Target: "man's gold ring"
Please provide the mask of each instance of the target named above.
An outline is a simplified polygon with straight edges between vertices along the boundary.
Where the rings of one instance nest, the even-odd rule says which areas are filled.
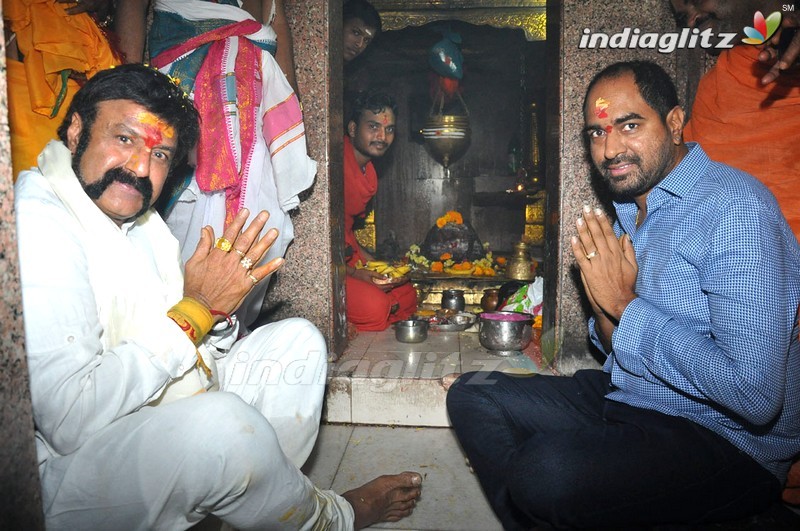
[[[248,270],[252,269],[253,264],[253,260],[246,256],[240,260],[240,263],[242,267]]]
[[[227,238],[221,237],[216,239],[215,243],[215,247],[227,253],[232,249],[232,243]]]
[[[248,273],[248,277],[252,282],[254,285],[258,283],[259,281],[252,273]]]
[[[598,255],[597,251],[593,251],[587,254],[586,255],[586,259],[589,260],[590,260]]]

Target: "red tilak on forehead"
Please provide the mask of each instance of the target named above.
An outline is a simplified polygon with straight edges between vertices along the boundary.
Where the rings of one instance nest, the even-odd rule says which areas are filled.
[[[389,122],[388,117],[386,116],[384,116],[382,121],[383,125],[387,125]]]
[[[163,140],[161,128],[157,126],[144,124],[143,125],[145,132],[144,142],[148,149],[151,149],[155,146],[160,144]]]
[[[613,128],[611,125],[607,125],[605,128],[606,133],[610,134],[612,132]]]
[[[163,134],[169,138],[173,138],[174,132],[170,126],[165,126],[165,124],[154,115],[148,112],[142,112],[137,117],[144,130],[145,134],[144,142],[147,148],[152,150],[153,147],[159,144],[163,141]]]

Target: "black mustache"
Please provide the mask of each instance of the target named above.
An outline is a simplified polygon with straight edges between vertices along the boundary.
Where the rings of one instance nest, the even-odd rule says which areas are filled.
[[[149,207],[153,192],[152,183],[148,177],[138,177],[122,168],[112,168],[105,173],[99,181],[83,186],[89,198],[98,199],[112,183],[117,182],[131,186],[139,192],[143,197],[145,206]]]
[[[639,165],[640,161],[640,157],[620,157],[618,156],[611,160],[607,160],[603,161],[601,165],[604,170],[609,170],[612,165],[618,165],[627,163],[631,163]]]

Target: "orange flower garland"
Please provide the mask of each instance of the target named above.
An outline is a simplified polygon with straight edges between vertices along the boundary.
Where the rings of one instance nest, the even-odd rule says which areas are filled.
[[[452,223],[458,225],[463,224],[463,217],[459,212],[455,211],[448,211],[445,215],[438,218],[436,224],[438,228],[442,228],[448,223]]]

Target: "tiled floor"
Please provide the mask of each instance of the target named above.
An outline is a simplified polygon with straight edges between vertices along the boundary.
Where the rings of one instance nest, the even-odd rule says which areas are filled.
[[[503,370],[515,372],[539,372],[535,344],[517,357],[498,357],[482,347],[474,330],[462,332],[430,332],[426,341],[416,344],[398,343],[391,328],[383,332],[362,332],[351,344],[348,350],[330,371],[325,417],[316,449],[303,469],[318,486],[344,492],[383,474],[412,470],[417,471],[424,477],[422,498],[411,516],[398,522],[377,524],[373,529],[388,529],[454,531],[493,531],[502,529],[485,500],[475,476],[470,472],[448,420],[444,403],[446,392],[440,380],[444,375],[472,370]]]
[[[398,522],[378,524],[369,529],[386,529],[456,531],[500,531],[502,528],[489,507],[481,491],[476,477],[469,471],[451,428],[383,427],[343,425],[323,425],[316,448],[303,470],[317,486],[341,493],[363,484],[380,475],[408,470],[417,471],[424,476],[422,495],[412,515]]]

